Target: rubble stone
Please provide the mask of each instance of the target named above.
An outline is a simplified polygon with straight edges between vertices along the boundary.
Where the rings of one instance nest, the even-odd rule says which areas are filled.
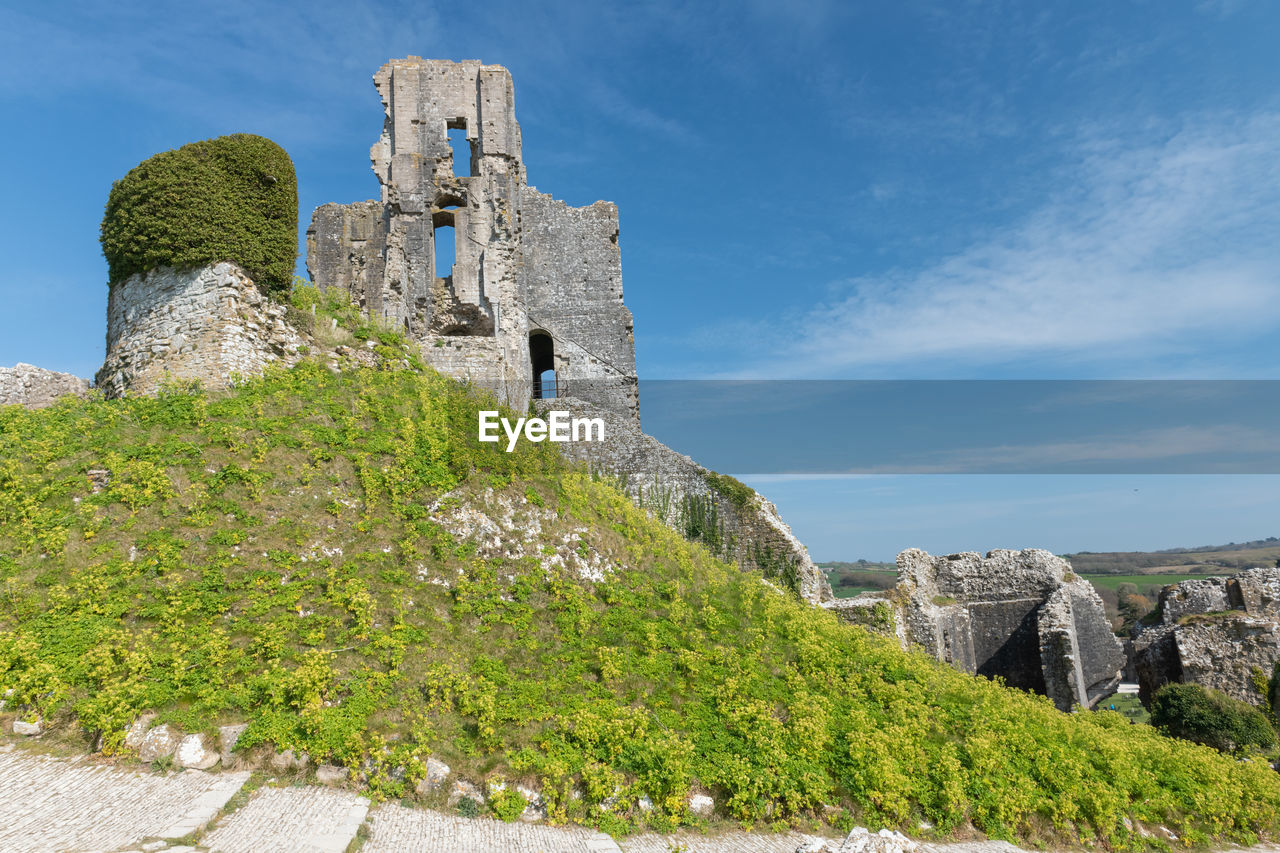
[[[973,552],[934,557],[919,549],[908,549],[898,555],[898,583],[891,594],[868,594],[830,604],[845,620],[897,635],[904,648],[918,644],[936,658],[966,672],[1004,679],[1010,686],[1045,694],[1062,710],[1092,706],[1116,690],[1124,664],[1123,644],[1112,634],[1101,599],[1089,583],[1073,573],[1068,562],[1040,549],[990,551],[985,558]]]
[[[0,405],[21,405],[31,408],[41,408],[51,405],[59,399],[68,395],[84,396],[89,388],[89,381],[72,375],[48,370],[24,363],[18,363],[14,368],[0,367]]]
[[[1269,681],[1280,658],[1280,568],[1258,568],[1227,577],[1188,580],[1163,588],[1158,601],[1159,621],[1153,625],[1137,625],[1133,639],[1133,660],[1142,701],[1148,704],[1159,688],[1169,683],[1196,683],[1259,706],[1266,703],[1263,686]]]
[[[179,767],[202,770],[206,770],[211,768],[219,762],[219,754],[208,738],[202,734],[191,734],[182,738],[175,752],[175,761]]]
[[[142,738],[137,748],[138,758],[146,763],[165,757],[173,755],[179,744],[179,737],[166,723],[149,729]]]

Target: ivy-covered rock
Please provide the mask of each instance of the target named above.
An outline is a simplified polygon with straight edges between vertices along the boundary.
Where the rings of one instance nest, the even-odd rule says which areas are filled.
[[[112,186],[101,228],[101,242],[112,284],[159,267],[194,268],[222,261],[236,262],[266,293],[286,293],[291,283],[297,247],[297,187],[293,164],[285,151],[269,139],[249,134],[235,134],[186,145],[148,158]]]

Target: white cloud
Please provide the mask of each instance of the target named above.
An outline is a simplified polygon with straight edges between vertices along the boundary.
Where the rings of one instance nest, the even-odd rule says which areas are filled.
[[[965,251],[916,268],[845,280],[829,302],[756,331],[771,342],[769,360],[745,366],[738,375],[805,377],[865,374],[868,370],[995,365],[1037,358],[1084,365],[1194,350],[1199,336],[1231,336],[1232,341],[1280,325],[1280,272],[1275,235],[1280,232],[1280,115],[1263,115],[1247,119],[1202,118],[1158,139],[1138,142],[1094,131],[1075,147],[1075,163],[1063,173],[1060,192],[1023,221],[994,230]]]

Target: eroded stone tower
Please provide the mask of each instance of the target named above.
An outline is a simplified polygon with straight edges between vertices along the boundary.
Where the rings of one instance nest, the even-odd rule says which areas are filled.
[[[308,270],[316,285],[348,289],[365,311],[391,321],[421,343],[426,361],[444,373],[493,389],[507,402],[523,410],[531,397],[569,396],[639,420],[632,315],[623,303],[617,207],[607,201],[576,209],[526,185],[511,74],[500,66],[412,57],[389,62],[373,77],[386,113],[383,133],[370,154],[383,193],[380,201],[324,205],[316,210],[307,233]],[[449,236],[451,228],[454,251],[451,265],[443,251]],[[451,132],[466,143],[457,154],[450,138]]]

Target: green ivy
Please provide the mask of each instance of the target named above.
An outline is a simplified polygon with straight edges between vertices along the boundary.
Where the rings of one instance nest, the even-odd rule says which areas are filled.
[[[101,244],[109,266],[109,281],[113,285],[133,275],[164,266],[186,269],[229,260],[239,265],[265,293],[283,294],[289,290],[296,256],[298,205],[295,171],[288,154],[272,141],[256,135],[236,134],[190,144],[150,157],[112,185],[101,227]]]

